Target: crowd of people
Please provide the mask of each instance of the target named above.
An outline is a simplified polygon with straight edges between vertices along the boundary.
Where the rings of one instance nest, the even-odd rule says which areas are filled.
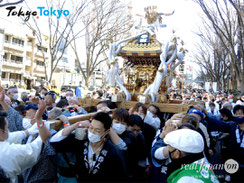
[[[243,182],[244,158],[244,93],[237,98],[230,94],[222,92],[211,94],[204,91],[192,90],[181,95],[175,91],[169,91],[168,98],[172,100],[179,100],[190,105],[187,112],[171,114],[161,112],[157,106],[152,104],[148,106],[138,102],[128,110],[121,108],[117,108],[116,104],[111,101],[111,96],[120,90],[103,89],[87,94],[92,98],[101,100],[89,111],[83,108],[79,98],[85,96],[80,85],[77,91],[63,88],[57,93],[44,87],[28,92],[19,93],[15,86],[4,88],[0,87],[0,182],[23,182],[27,183],[40,182],[152,182],[186,183],[231,182]],[[223,164],[230,158],[239,165],[235,173],[230,173],[223,168],[215,169],[215,164]],[[96,112],[91,119],[70,124],[69,118],[91,112]],[[52,129],[50,121],[58,119],[62,122],[60,130]],[[194,105],[189,104],[194,101]]]

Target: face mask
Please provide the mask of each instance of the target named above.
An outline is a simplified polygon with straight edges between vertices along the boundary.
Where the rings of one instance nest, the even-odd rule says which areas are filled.
[[[149,111],[147,111],[147,116],[153,117],[153,114]]]
[[[23,119],[22,124],[24,128],[24,129],[28,129],[28,128],[32,127],[31,120],[32,119],[24,118]]]
[[[45,98],[45,95],[44,96],[43,94],[39,96],[43,99]]]
[[[16,93],[11,97],[15,100],[17,100],[19,96],[18,93]]]
[[[88,139],[91,143],[95,143],[101,141],[101,136],[91,133],[88,129]]]
[[[66,96],[66,93],[61,93],[61,96],[64,97]]]
[[[151,112],[149,111],[148,111],[146,116],[144,120],[144,122],[150,124],[150,126],[153,121],[153,116]]]
[[[229,103],[230,101],[232,104],[233,100],[234,99],[229,99]]]
[[[66,98],[69,102],[69,99],[71,99],[71,96],[67,96]]]
[[[145,117],[144,115],[138,115],[140,116],[143,121]]]
[[[118,123],[113,123],[112,128],[116,133],[120,135],[121,134],[126,130],[126,125],[125,125]]]
[[[169,158],[171,161],[171,163],[174,159],[173,160],[172,155],[176,150],[176,149],[171,152],[169,152]]]

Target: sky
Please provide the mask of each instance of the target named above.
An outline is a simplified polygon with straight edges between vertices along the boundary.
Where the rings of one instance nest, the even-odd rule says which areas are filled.
[[[185,45],[184,47],[189,51],[185,58],[186,63],[189,63],[191,52],[194,48],[194,45],[198,39],[194,32],[196,32],[201,23],[199,15],[201,14],[201,10],[196,3],[192,2],[192,0],[123,0],[123,2],[128,3],[133,7],[132,11],[133,15],[138,14],[144,15],[144,9],[146,6],[155,5],[158,7],[158,12],[163,13],[170,13],[174,10],[174,14],[171,16],[163,17],[163,22],[168,26],[162,32],[162,37],[163,35],[165,40],[170,39],[171,35],[172,34],[168,34],[172,29],[176,31],[176,35],[178,36],[184,41]],[[45,5],[45,0],[40,0],[36,1],[30,0],[26,0],[29,6],[34,8],[35,10],[37,6]],[[72,8],[68,6],[72,6],[71,0],[67,0],[66,2],[68,9]],[[45,21],[45,17],[41,17],[37,20],[40,22],[43,22],[43,26]],[[134,15],[134,19],[138,21],[141,19]],[[12,19],[16,19],[15,17]],[[75,1],[77,0],[72,0]]]
[[[156,5],[158,8],[158,12],[163,13],[170,13],[174,11],[174,14],[171,16],[163,17],[163,22],[167,25],[166,29],[170,30],[175,30],[176,32],[175,34],[181,38],[185,43],[184,47],[189,51],[186,55],[184,60],[187,65],[193,65],[195,71],[199,69],[198,65],[195,64],[189,61],[192,60],[191,54],[194,50],[196,42],[200,40],[198,38],[194,32],[197,32],[201,24],[200,14],[202,16],[202,12],[199,6],[191,0],[135,0],[128,0],[132,7],[133,7],[132,11],[134,15],[139,14],[144,15],[144,7],[152,5]],[[167,37],[171,37],[171,33],[164,39],[167,40]],[[162,33],[163,34],[167,32],[167,30],[163,30]]]
[[[171,16],[164,17],[163,22],[167,24],[167,29],[173,29],[176,31],[176,35],[180,37],[185,41],[187,48],[191,48],[194,47],[195,36],[196,35],[192,32],[197,31],[200,23],[200,19],[199,16],[201,12],[200,8],[194,3],[190,0],[149,0],[151,1],[145,0],[131,0],[131,4],[133,8],[133,13],[136,14],[144,14],[144,7],[148,6],[149,5],[156,5],[158,8],[158,12],[163,13],[170,13],[174,10],[174,14]]]
[[[176,34],[183,39],[188,49],[194,48],[194,42],[196,37],[193,31],[197,31],[200,21],[199,15],[201,11],[199,7],[191,0],[122,0],[128,3],[133,7],[132,11],[134,15],[138,14],[144,15],[144,7],[151,5],[155,5],[158,7],[158,11],[164,13],[172,13],[170,12],[175,11],[173,16],[164,17],[163,21],[167,24],[167,29],[172,31],[172,29],[176,30]],[[45,5],[45,0],[40,0],[36,1],[30,0],[26,0],[29,6],[35,9],[37,6],[41,6]],[[71,10],[71,0],[66,0],[66,7]],[[40,17],[39,22],[44,22],[46,21],[45,17]],[[134,16],[134,18],[139,20],[141,18]],[[21,6],[25,4],[23,3]]]

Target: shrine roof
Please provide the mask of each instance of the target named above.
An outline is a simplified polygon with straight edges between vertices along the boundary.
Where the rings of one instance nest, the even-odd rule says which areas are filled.
[[[147,57],[154,56],[159,56],[161,53],[161,46],[160,42],[159,42],[155,39],[150,36],[149,35],[148,40],[142,40],[146,42],[142,42],[140,39],[140,37],[127,42],[121,49],[119,55],[123,57],[134,56],[143,56]]]

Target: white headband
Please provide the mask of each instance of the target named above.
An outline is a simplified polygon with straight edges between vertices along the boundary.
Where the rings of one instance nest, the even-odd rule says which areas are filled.
[[[10,88],[9,90],[8,88],[8,93],[14,92],[18,92],[17,88]]]

